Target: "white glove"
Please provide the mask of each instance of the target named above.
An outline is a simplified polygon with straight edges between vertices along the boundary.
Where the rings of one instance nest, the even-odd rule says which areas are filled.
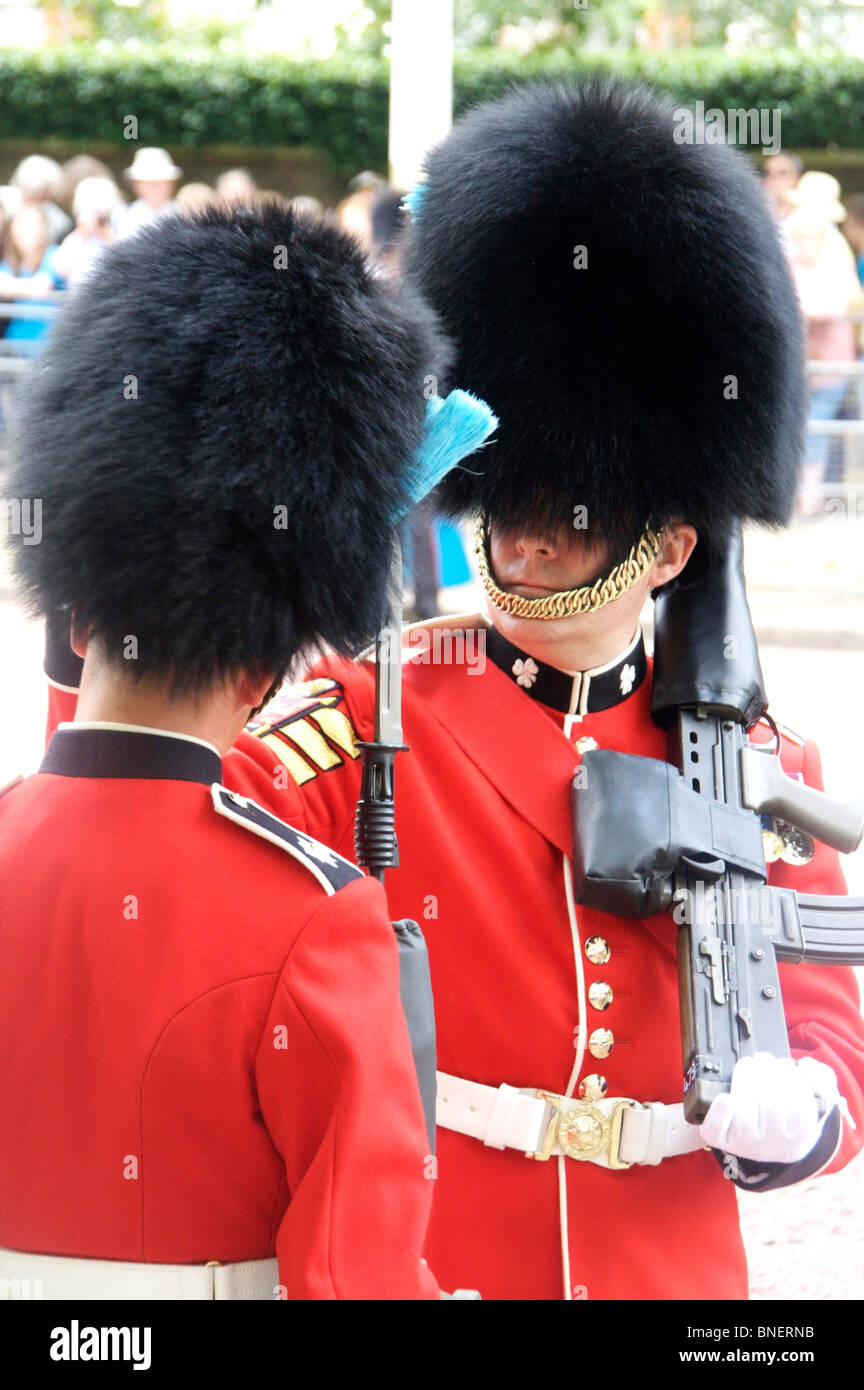
[[[733,1070],[730,1091],[715,1098],[699,1131],[705,1144],[726,1153],[762,1162],[793,1163],[805,1157],[817,1142],[825,1118],[840,1101],[836,1075],[828,1065],[807,1058],[796,1062],[790,1058],[776,1058],[766,1052],[739,1059]]]

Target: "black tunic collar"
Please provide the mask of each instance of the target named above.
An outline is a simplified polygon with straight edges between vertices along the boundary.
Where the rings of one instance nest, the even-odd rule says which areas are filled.
[[[610,663],[584,672],[564,672],[529,655],[505,639],[496,628],[490,626],[486,635],[486,656],[530,697],[564,714],[588,714],[608,709],[624,701],[642,684],[647,673],[647,661],[641,629],[628,649]]]
[[[51,739],[39,770],[43,773],[94,778],[124,778],[199,782],[208,786],[222,780],[222,761],[214,748],[184,736],[145,730],[69,724],[59,727]]]

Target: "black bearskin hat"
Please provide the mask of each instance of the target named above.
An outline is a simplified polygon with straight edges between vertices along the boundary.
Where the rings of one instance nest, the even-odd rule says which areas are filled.
[[[440,368],[441,343],[433,314],[411,293],[395,292],[373,273],[353,241],[336,228],[266,205],[255,211],[208,211],[190,219],[172,215],[110,249],[61,314],[51,341],[32,369],[13,455],[9,494],[42,502],[42,543],[17,545],[14,562],[20,583],[37,611],[68,605],[117,653],[130,633],[138,638],[136,672],[165,673],[193,686],[236,670],[284,671],[299,652],[319,641],[348,652],[369,639],[385,612],[394,519],[406,504],[406,472],[424,431],[424,377]]]
[[[409,252],[409,270],[456,343],[456,379],[488,402],[500,419],[498,434],[479,457],[452,471],[439,490],[443,505],[454,515],[483,510],[501,526],[536,521],[547,530],[573,523],[574,507],[585,506],[589,532],[622,554],[649,521],[656,526],[676,516],[693,523],[709,544],[720,545],[733,517],[782,524],[791,511],[803,436],[805,402],[804,349],[797,301],[778,236],[754,170],[745,156],[726,146],[677,142],[674,107],[646,89],[605,80],[577,86],[530,86],[470,111],[428,158]]]

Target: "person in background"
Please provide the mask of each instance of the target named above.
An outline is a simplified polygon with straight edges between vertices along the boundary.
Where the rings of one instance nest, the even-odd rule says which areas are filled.
[[[855,257],[856,269],[860,282],[864,285],[864,194],[853,194],[845,199],[846,216],[841,225],[842,232],[849,244]]]
[[[123,172],[135,194],[135,200],[122,215],[119,230],[120,239],[133,234],[139,227],[150,224],[174,209],[174,199],[177,183],[183,171],[174,164],[166,149],[146,147],[136,151],[132,166]]]
[[[73,198],[74,230],[66,237],[57,250],[54,262],[55,270],[71,288],[76,286],[90,273],[108,245],[115,240],[114,218],[121,201],[118,188],[110,177],[90,176],[82,179],[77,185]]]
[[[339,203],[336,209],[336,219],[339,225],[354,238],[364,251],[371,253],[373,242],[371,224],[371,210],[374,197],[365,191],[350,195]]]
[[[21,161],[12,175],[11,184],[20,194],[20,207],[36,206],[42,211],[47,228],[49,245],[58,242],[72,229],[71,219],[58,204],[65,196],[65,182],[62,168],[56,161],[41,155],[32,155]]]
[[[279,190],[273,189],[260,189],[256,201],[256,205],[261,203],[280,208],[284,213],[299,212],[303,216],[304,208],[295,209],[292,200]]]
[[[56,265],[57,246],[50,243],[47,221],[41,206],[24,203],[10,221],[6,238],[5,258],[0,265],[0,299],[45,303],[45,295],[66,288],[65,282]],[[49,333],[52,315],[41,317],[13,317],[7,327],[4,339],[21,342],[41,340]]]
[[[232,206],[244,205],[253,206],[259,195],[258,187],[253,177],[247,170],[240,168],[226,170],[218,178],[216,182],[216,195],[223,203]]]
[[[311,218],[323,218],[327,216],[326,210],[320,200],[310,195],[297,195],[290,200],[290,208],[296,216]]]
[[[352,194],[363,191],[372,193],[373,195],[382,191],[387,188],[387,181],[384,176],[372,170],[363,170],[351,179],[347,187],[348,194]]]
[[[371,207],[370,216],[373,258],[388,277],[395,278],[401,274],[403,242],[401,234],[408,218],[403,205],[404,192],[388,186],[376,195]]]
[[[78,185],[86,178],[103,178],[115,182],[111,169],[104,162],[89,154],[84,153],[73,156],[63,164],[62,169],[65,191],[64,205],[72,210],[74,197]]]
[[[0,187],[0,262],[5,261],[5,250],[9,226],[15,209],[9,205],[8,195],[12,193],[8,186]]]
[[[374,247],[374,239],[372,223],[373,208],[380,195],[388,190],[386,180],[380,175],[371,171],[364,171],[351,180],[348,186],[348,195],[336,207],[336,221],[353,236],[367,253],[372,254]]]
[[[176,209],[186,215],[219,205],[219,199],[213,188],[202,182],[190,182],[179,189],[176,196],[175,203]]]
[[[849,314],[861,304],[861,288],[850,246],[837,227],[846,217],[837,180],[825,172],[808,171],[789,195],[792,211],[786,222],[787,247],[796,288],[807,328],[807,361],[851,362],[855,360],[855,332]],[[831,438],[830,434],[808,431],[798,510],[801,517],[818,515],[823,507],[819,486],[827,480]],[[810,379],[809,418],[812,422],[835,420],[848,390],[846,377],[815,375]],[[842,478],[842,458],[831,471]]]
[[[856,193],[846,198],[845,205],[847,216],[841,225],[842,231],[853,252],[859,281],[864,288],[864,194]],[[864,378],[858,378],[855,384],[854,398],[855,418],[864,421]],[[855,326],[855,332],[858,361],[864,361],[864,324],[859,322]]]
[[[14,386],[14,378],[10,380],[6,374],[0,374],[0,471],[3,465],[2,444],[13,412]],[[5,260],[9,226],[13,214],[11,210],[7,210],[7,197],[15,191],[3,185],[0,189],[0,266]],[[0,299],[0,338],[4,334],[9,318],[3,314],[3,303]]]
[[[764,189],[773,215],[781,227],[792,211],[792,204],[789,198],[790,193],[796,188],[803,171],[803,162],[798,156],[787,151],[782,151],[777,154],[769,156],[764,160],[761,171]]]

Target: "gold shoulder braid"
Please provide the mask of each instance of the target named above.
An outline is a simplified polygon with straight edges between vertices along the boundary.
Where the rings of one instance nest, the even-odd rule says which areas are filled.
[[[495,606],[512,616],[549,620],[597,611],[629,590],[647,574],[659,550],[660,535],[647,526],[625,560],[592,585],[550,594],[544,598],[530,599],[503,591],[493,577],[489,547],[489,526],[487,517],[480,516],[475,534],[475,550],[480,575],[485,591]]]

